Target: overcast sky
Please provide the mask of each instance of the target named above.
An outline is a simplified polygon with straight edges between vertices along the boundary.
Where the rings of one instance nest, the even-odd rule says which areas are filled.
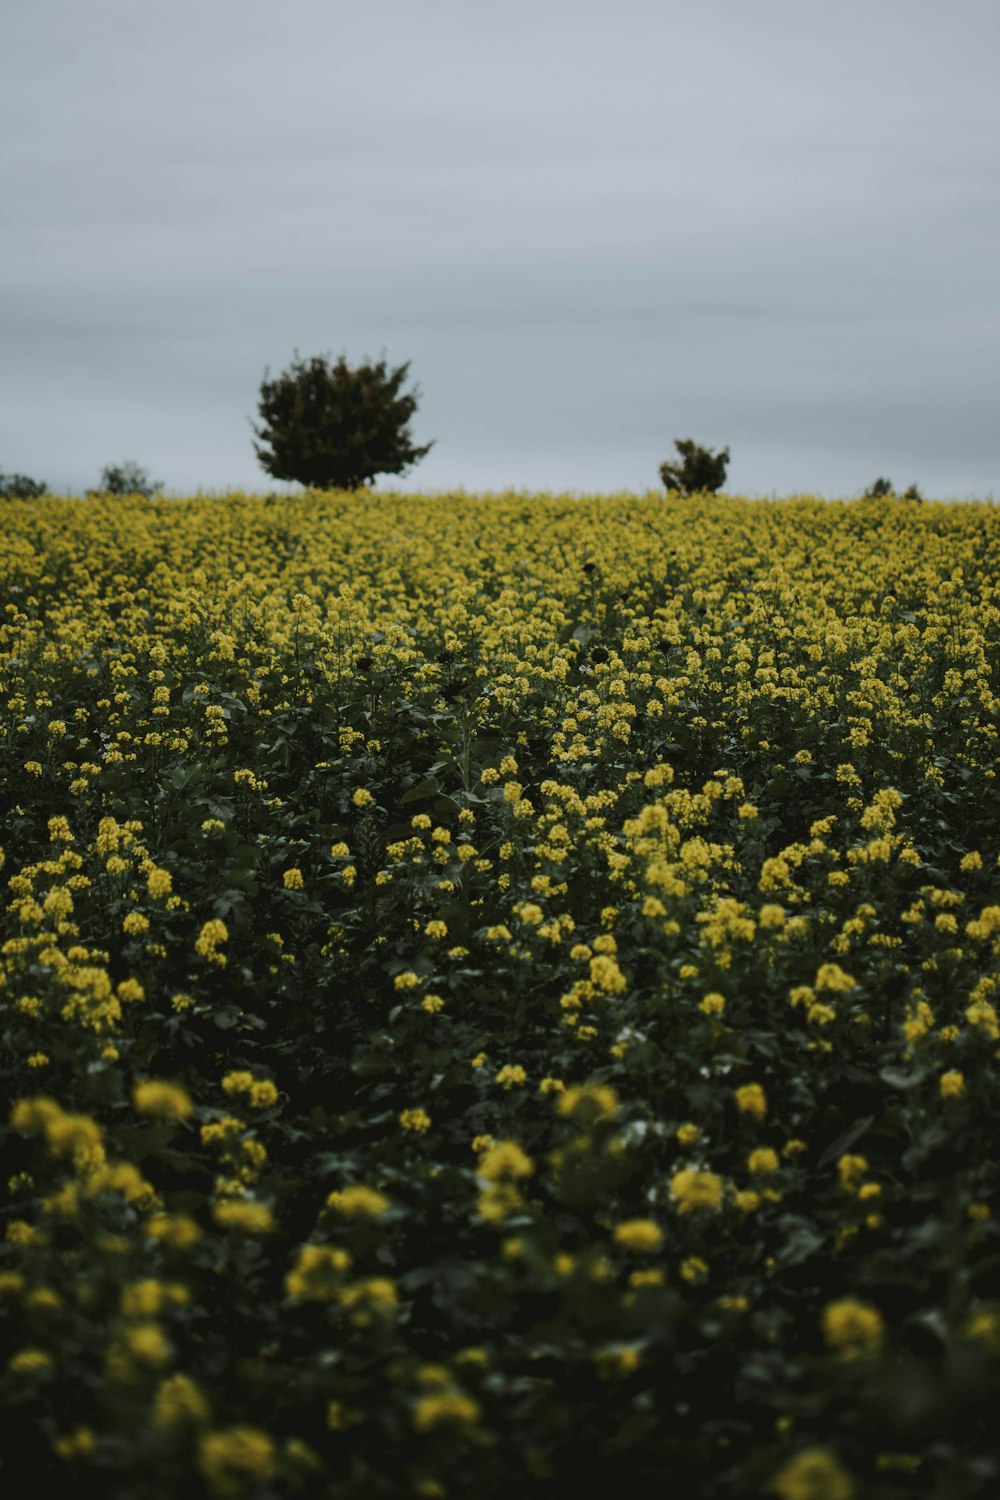
[[[252,446],[260,383],[301,353],[407,361],[421,396],[412,435],[436,446],[395,488],[648,490],[678,436],[731,450],[727,491],[854,495],[879,474],[939,497],[1000,496],[1000,0],[503,0],[5,0],[0,27],[0,205],[0,470],[24,472],[63,492],[97,484],[102,465],[132,457],[172,492],[281,488],[259,468]]]

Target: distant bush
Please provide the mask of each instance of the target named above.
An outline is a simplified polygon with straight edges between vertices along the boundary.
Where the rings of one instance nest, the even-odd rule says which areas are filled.
[[[121,496],[139,494],[148,499],[153,498],[154,494],[163,488],[163,481],[152,481],[144,469],[132,460],[125,460],[120,464],[107,466],[103,469],[99,486],[86,492],[91,497],[104,495]]]
[[[870,499],[888,497],[919,501],[924,498],[918,486],[913,482],[898,498],[891,480],[879,476],[863,493],[863,499]]]
[[[5,475],[0,471],[0,497],[14,499],[32,499],[41,497],[48,493],[48,486],[43,482],[34,480],[22,474]]]
[[[725,448],[716,454],[688,439],[675,439],[675,446],[681,456],[681,463],[663,462],[659,470],[662,481],[668,491],[677,491],[685,495],[706,492],[714,493],[720,489],[726,479],[726,469],[730,456],[729,449]]]

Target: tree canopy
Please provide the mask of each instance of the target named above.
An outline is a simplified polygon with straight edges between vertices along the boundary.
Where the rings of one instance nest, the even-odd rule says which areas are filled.
[[[253,446],[262,468],[275,478],[296,481],[308,487],[353,489],[372,484],[378,474],[401,474],[429,452],[434,443],[415,446],[408,425],[416,410],[419,391],[404,394],[402,387],[409,369],[409,361],[391,370],[383,358],[351,368],[342,353],[334,364],[319,355],[304,363],[296,351],[292,366],[274,380],[263,378],[259,401],[260,427],[251,425],[259,442]]]
[[[725,448],[717,454],[689,439],[675,439],[675,447],[681,456],[681,462],[664,462],[660,467],[660,476],[667,490],[687,495],[703,492],[714,492],[721,488],[726,476],[726,467],[730,457],[729,449]]]

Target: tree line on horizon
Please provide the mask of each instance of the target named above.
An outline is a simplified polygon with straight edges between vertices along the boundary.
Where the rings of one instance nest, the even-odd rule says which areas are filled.
[[[404,393],[409,361],[392,370],[383,358],[351,367],[342,353],[334,363],[320,355],[303,362],[296,348],[291,367],[270,381],[266,367],[258,399],[259,426],[251,424],[255,436],[254,451],[263,470],[273,478],[300,483],[307,488],[357,490],[370,486],[382,474],[401,475],[429,453],[435,442],[415,445],[409,426],[418,406],[419,388]],[[673,440],[679,458],[659,465],[660,478],[667,492],[685,496],[718,492],[724,483],[730,455],[728,446],[716,453],[688,438]],[[104,466],[98,486],[86,491],[87,497],[139,495],[152,500],[164,486],[132,460]],[[34,499],[49,493],[46,484],[21,474],[0,474],[0,498]],[[892,481],[880,476],[863,493],[862,498],[896,497]],[[905,500],[923,500],[919,487],[913,483],[898,497]]]

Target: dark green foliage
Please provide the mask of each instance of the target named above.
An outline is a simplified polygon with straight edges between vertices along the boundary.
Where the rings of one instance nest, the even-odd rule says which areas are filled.
[[[38,498],[48,493],[48,486],[43,482],[34,480],[22,474],[7,475],[0,472],[0,497],[12,499],[31,499]]]
[[[61,500],[8,508],[0,637],[9,730],[0,740],[4,902],[0,919],[0,1491],[19,1497],[18,1471],[77,1500],[501,1500],[638,1492],[697,1500],[997,1500],[1000,1345],[995,949],[1000,810],[991,686],[1000,681],[1000,520],[994,508],[616,498],[458,499],[443,506],[325,496],[81,507]],[[516,1142],[535,1165],[510,1215],[487,1217],[482,1137]],[[206,1473],[203,1446],[245,1427],[274,1445],[274,1473]],[[268,1233],[243,1233],[214,1217],[234,1152],[248,1166],[247,1201],[271,1210]],[[823,1311],[844,1298],[878,1310],[885,1334],[870,1350],[830,1345]],[[330,1294],[303,1296],[287,1281],[305,1249],[344,1250],[352,1263]],[[139,1170],[158,1198],[128,1198],[77,1145],[83,1116],[101,1127],[108,1168]],[[673,1175],[702,1164],[726,1182],[720,1207],[681,1213]],[[73,1011],[102,981],[133,992],[113,1029],[81,1025]],[[70,1116],[63,1145],[13,1123],[16,1102],[44,1096]],[[159,1390],[180,1376],[195,1383],[209,1414],[160,1426]],[[173,1082],[191,1097],[188,1119],[140,1111],[133,1090],[144,1080]],[[328,1199],[358,1185],[385,1194],[386,1213],[352,1218]],[[154,1317],[169,1342],[170,1362],[122,1361],[122,1341],[155,1339]],[[689,876],[668,890],[649,847],[662,828]],[[438,1396],[474,1402],[475,1420],[417,1418]],[[621,1226],[651,1217],[664,1233],[658,1250],[618,1238]],[[186,1245],[149,1233],[160,1212],[195,1221]],[[374,1279],[397,1290],[385,1313],[348,1298]],[[225,923],[222,965],[197,947],[206,921]],[[270,1103],[225,1085],[232,1072],[275,1084]],[[566,927],[561,943],[525,919],[529,904]],[[602,993],[594,982],[612,955],[625,987]],[[738,1104],[748,1082],[767,1096],[763,1117]],[[153,890],[150,866],[169,874],[175,899]],[[415,1107],[430,1115],[426,1132],[402,1126]],[[865,1168],[847,1190],[841,1159]],[[66,1455],[81,1427],[94,1446]]]
[[[889,497],[896,498],[896,492],[891,480],[880,476],[864,491],[862,499],[873,499]],[[906,500],[922,501],[924,497],[916,484],[912,483],[902,494],[899,498]]]
[[[678,491],[686,496],[702,492],[714,493],[719,490],[725,481],[727,464],[730,457],[729,449],[725,448],[716,454],[688,439],[675,439],[675,445],[682,459],[680,463],[663,462],[659,470],[662,481],[668,491]]]
[[[400,394],[410,362],[389,371],[385,359],[351,368],[341,354],[334,365],[317,355],[304,364],[297,352],[291,368],[273,381],[263,380],[258,407],[263,426],[252,428],[261,442],[253,447],[264,470],[275,478],[295,481],[312,488],[353,490],[373,483],[378,473],[401,474],[429,452],[434,443],[414,446],[408,425],[416,410],[418,392]]]
[[[110,495],[120,496],[139,494],[151,500],[155,493],[163,488],[163,481],[151,481],[145,470],[132,460],[126,460],[119,464],[105,466],[102,471],[101,481],[98,487],[87,491],[88,496]]]

